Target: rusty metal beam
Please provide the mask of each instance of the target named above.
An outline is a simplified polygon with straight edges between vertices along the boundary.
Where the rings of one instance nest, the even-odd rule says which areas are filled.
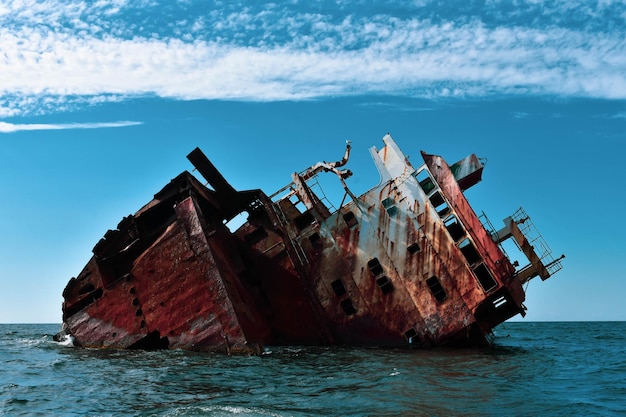
[[[217,193],[227,195],[232,195],[238,193],[226,180],[213,164],[197,146],[192,152],[187,155],[187,159],[191,162],[198,171],[204,177]]]

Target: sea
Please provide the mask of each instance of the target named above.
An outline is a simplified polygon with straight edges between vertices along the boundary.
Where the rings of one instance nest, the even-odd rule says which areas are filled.
[[[626,322],[511,322],[496,327],[493,347],[477,349],[436,348],[427,350],[330,347],[267,347],[260,356],[232,356],[175,350],[157,351],[100,350],[79,348],[53,341],[52,337],[61,327],[57,324],[0,324],[0,416],[622,416],[626,415]]]

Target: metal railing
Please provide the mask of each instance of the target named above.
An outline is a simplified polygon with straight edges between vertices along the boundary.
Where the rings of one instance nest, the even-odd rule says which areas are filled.
[[[562,269],[562,265],[561,261],[564,257],[564,255],[556,259],[553,257],[551,249],[543,237],[537,229],[530,218],[521,206],[511,217],[516,224],[548,271],[551,275]]]

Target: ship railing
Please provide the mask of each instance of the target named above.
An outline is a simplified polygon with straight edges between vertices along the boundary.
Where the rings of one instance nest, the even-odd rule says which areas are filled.
[[[274,202],[290,196],[295,193],[294,189],[294,185],[293,182],[291,182],[275,192],[268,197]],[[287,193],[285,192],[290,191]]]
[[[535,252],[546,268],[551,275],[562,269],[562,260],[564,256],[555,259],[552,254],[552,250],[547,243],[530,218],[526,213],[521,207],[511,216],[522,233],[526,238],[533,248]]]
[[[326,207],[331,214],[338,210],[326,193],[319,180],[319,174],[314,174],[305,180],[305,182],[310,191],[317,197],[317,201],[321,202]],[[269,196],[272,201],[275,202],[282,200],[286,198],[291,198],[295,195],[298,200],[295,183],[291,182]],[[340,205],[341,207],[345,201],[345,197]],[[295,205],[298,205],[298,202],[294,202]]]
[[[307,185],[311,191],[316,195],[320,202],[322,202],[328,209],[332,213],[337,210],[325,193],[324,190],[319,181],[318,174],[315,174],[306,181]]]
[[[478,217],[486,231],[489,233],[492,238],[497,235],[497,231],[484,211],[482,211],[480,215]]]
[[[521,207],[510,217],[515,227],[524,238],[520,241],[513,239],[513,240],[520,250],[527,254],[530,250],[533,256],[528,258],[539,260],[530,264],[539,264],[537,265],[531,265],[538,270],[531,273],[533,274],[526,274],[519,270],[518,275],[523,278],[523,281],[529,280],[533,276],[538,274],[544,280],[555,273],[562,269],[562,260],[566,255],[562,255],[555,259],[551,249],[526,212]],[[522,242],[524,247],[520,246]]]
[[[506,257],[510,259],[509,255],[502,244],[502,242],[498,240],[498,231],[493,225],[488,217],[483,210],[480,215],[478,215],[479,220],[480,220],[483,227],[494,241],[496,242],[499,248]]]
[[[553,257],[551,249],[543,237],[539,232],[526,212],[520,207],[514,214],[504,220],[505,225],[503,229],[497,231],[484,213],[479,217],[484,227],[498,245],[507,258],[511,259],[504,249],[503,245],[505,242],[512,241],[516,249],[526,257],[530,263],[522,268],[517,270],[516,275],[522,282],[526,282],[536,276],[540,276],[544,280],[552,275],[562,269],[562,259],[566,256],[562,255],[556,259]],[[517,268],[520,264],[516,261],[512,264]]]

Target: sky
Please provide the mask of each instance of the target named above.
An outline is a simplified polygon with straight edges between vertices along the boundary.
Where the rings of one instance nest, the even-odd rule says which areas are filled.
[[[476,212],[485,212],[496,228],[521,205],[557,256],[565,253],[564,268],[545,282],[537,278],[527,285],[527,321],[596,320],[626,320],[626,243],[626,222],[619,219],[626,202],[624,191],[626,148],[626,1],[541,0],[439,2],[426,0],[381,2],[364,0],[261,2],[114,0],[0,0],[0,323],[61,323],[62,288],[84,267],[96,242],[125,216],[135,212],[179,172],[193,169],[185,156],[198,145],[237,190],[262,188],[268,195],[290,182],[290,174],[320,162],[340,160],[349,139],[354,147],[347,167],[354,172],[347,185],[358,195],[377,185],[379,177],[367,149],[384,146],[381,138],[389,132],[414,165],[421,165],[420,150],[440,155],[452,163],[472,153],[487,159],[482,181],[465,193]]]

